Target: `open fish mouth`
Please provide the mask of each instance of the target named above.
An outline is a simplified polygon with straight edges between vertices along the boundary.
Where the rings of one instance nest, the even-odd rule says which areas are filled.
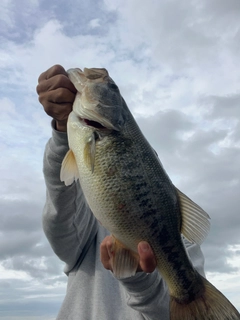
[[[85,119],[81,119],[81,121],[82,121],[88,126],[94,127],[94,128],[102,130],[101,129],[105,130],[103,129],[108,129],[107,127],[102,125],[101,123],[93,120]]]
[[[92,127],[99,130],[118,131],[120,130],[120,128],[109,121],[109,120],[93,111],[92,110],[82,109],[81,112],[74,112],[83,125],[90,127]]]
[[[84,126],[93,128],[99,131],[111,132],[112,131],[119,131],[119,129],[114,126],[109,122],[107,121],[103,118],[99,119],[95,119],[96,117],[91,118],[93,119],[90,119],[86,117],[78,115],[79,116],[77,116],[79,120],[82,124]]]

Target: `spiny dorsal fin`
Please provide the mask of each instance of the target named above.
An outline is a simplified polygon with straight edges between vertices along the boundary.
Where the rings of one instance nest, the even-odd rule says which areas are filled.
[[[178,194],[181,212],[182,214],[182,223],[181,232],[190,242],[194,242],[200,245],[204,240],[208,234],[210,229],[210,218],[208,214],[199,206],[189,198],[186,195],[176,188]]]
[[[63,160],[61,169],[60,174],[60,180],[64,182],[66,186],[68,186],[72,184],[75,180],[79,179],[79,175],[77,166],[74,154],[73,154],[72,150],[69,150]]]

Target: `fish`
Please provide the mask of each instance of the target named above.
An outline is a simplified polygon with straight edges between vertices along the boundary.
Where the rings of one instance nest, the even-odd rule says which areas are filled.
[[[113,272],[118,279],[133,276],[136,272],[139,260],[137,246],[140,241],[147,241],[151,247],[156,259],[158,271],[167,284],[170,297],[169,307],[171,320],[221,320],[240,319],[240,314],[227,298],[206,279],[197,272],[188,257],[183,241],[183,236],[190,241],[200,245],[206,237],[210,228],[210,217],[205,211],[177,188],[173,185],[158,156],[141,131],[120,92],[118,87],[105,68],[74,68],[67,71],[70,80],[77,90],[72,111],[69,115],[67,125],[67,130],[69,149],[62,163],[60,175],[60,180],[68,186],[78,179],[86,200],[91,210],[97,219],[113,236]]]

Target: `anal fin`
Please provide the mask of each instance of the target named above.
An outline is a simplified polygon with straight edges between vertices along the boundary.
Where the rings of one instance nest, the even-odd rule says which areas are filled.
[[[138,267],[139,261],[139,255],[131,250],[127,248],[118,240],[114,237],[113,236],[112,254],[113,254],[112,258],[112,262],[113,272],[116,278],[121,279],[127,278],[135,275]]]

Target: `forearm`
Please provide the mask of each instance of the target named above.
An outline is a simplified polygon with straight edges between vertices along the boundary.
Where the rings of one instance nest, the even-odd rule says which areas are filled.
[[[161,277],[157,270],[150,274],[138,273],[133,277],[121,280],[120,281],[124,287],[126,291],[127,295],[127,304],[132,308],[141,313],[144,319],[158,320],[160,319],[169,320],[169,297],[168,290],[167,286],[165,282]]]
[[[74,267],[75,262],[76,263],[85,247],[92,241],[97,231],[97,223],[90,210],[86,202],[78,182],[74,182],[71,186],[66,187],[60,180],[60,174],[61,164],[64,157],[68,150],[67,135],[53,130],[53,135],[46,147],[44,157],[44,166],[43,170],[47,189],[47,196],[43,214],[43,229],[53,249],[60,259],[67,263],[67,271]]]

